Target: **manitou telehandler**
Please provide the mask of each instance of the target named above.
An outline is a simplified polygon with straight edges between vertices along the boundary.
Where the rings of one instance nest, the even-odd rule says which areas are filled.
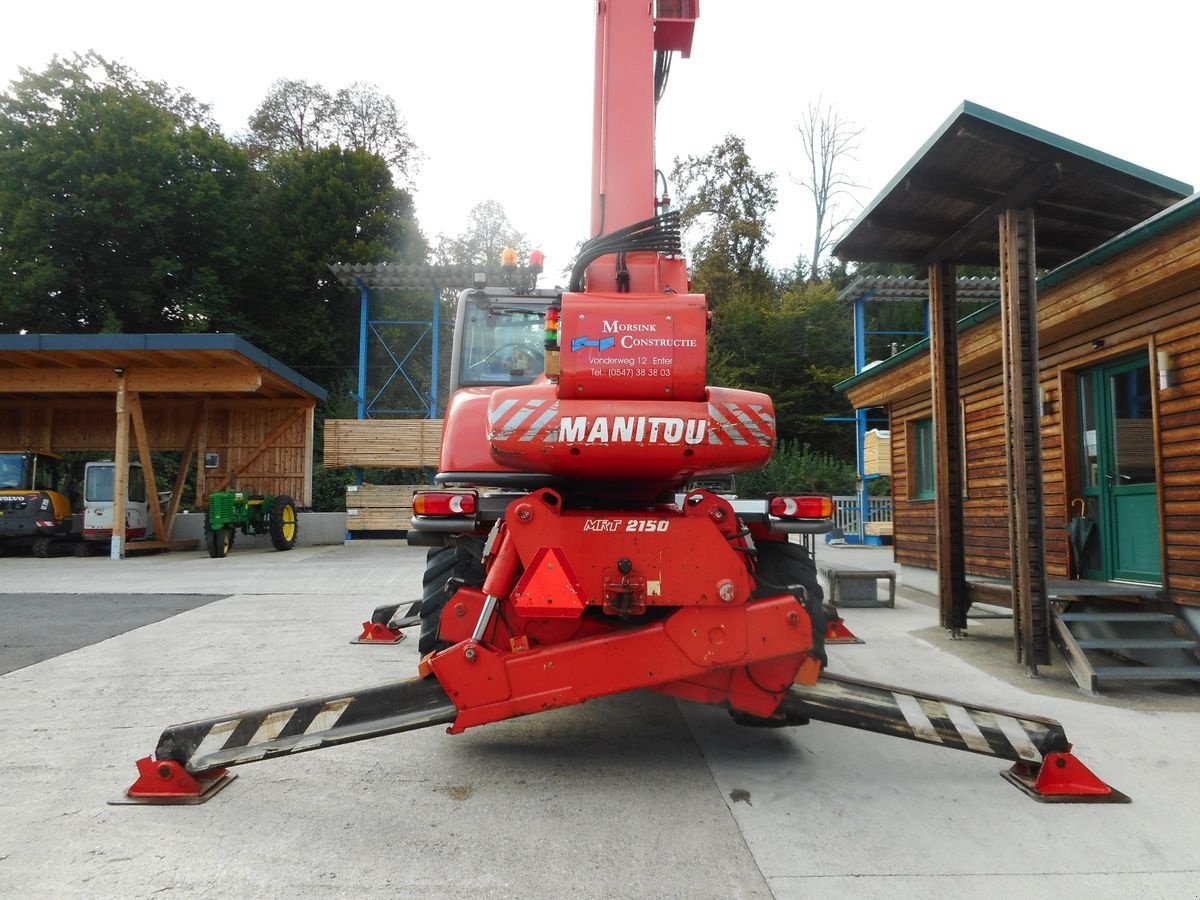
[[[1059,723],[826,674],[821,595],[810,556],[789,534],[821,531],[829,526],[829,497],[788,496],[739,501],[688,484],[763,467],[776,446],[772,400],[763,394],[706,385],[706,342],[711,320],[704,296],[691,293],[677,216],[655,192],[654,121],[673,51],[689,56],[698,4],[685,0],[602,0],[597,5],[591,239],[584,244],[565,291],[533,295],[527,286],[469,291],[462,296],[455,359],[459,387],[447,408],[436,487],[414,498],[413,542],[430,547],[420,612],[422,662],[416,678],[169,727],[126,794],[129,802],[199,802],[229,781],[228,766],[434,725],[452,732],[640,688],[727,708],[745,724],[786,725],[822,720],[1015,761],[1006,776],[1041,800],[1126,800],[1075,760]]]

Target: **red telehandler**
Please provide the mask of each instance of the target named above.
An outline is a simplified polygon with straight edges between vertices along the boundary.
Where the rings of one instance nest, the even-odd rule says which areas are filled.
[[[599,0],[597,17],[591,240],[584,244],[565,292],[481,288],[462,294],[454,364],[459,386],[447,409],[437,485],[415,499],[411,542],[430,547],[420,614],[422,660],[417,678],[169,727],[152,756],[138,761],[139,778],[126,794],[130,802],[200,802],[228,781],[228,766],[434,725],[463,729],[637,689],[652,689],[681,699],[724,706],[745,725],[792,725],[821,720],[1011,760],[1007,777],[1040,800],[1124,801],[1075,759],[1059,723],[825,673],[824,614],[812,558],[789,534],[827,530],[831,498],[798,496],[742,501],[692,485],[765,466],[776,444],[772,400],[763,394],[706,385],[706,337],[711,323],[704,296],[691,293],[677,215],[656,192],[653,122],[673,51],[689,56],[698,6],[691,0]]]

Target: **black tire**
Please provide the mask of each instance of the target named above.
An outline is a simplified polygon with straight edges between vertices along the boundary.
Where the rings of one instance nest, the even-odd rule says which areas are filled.
[[[51,557],[51,538],[39,537],[34,540],[32,544],[32,553],[34,557],[43,559]]]
[[[482,588],[486,573],[482,560],[484,540],[473,535],[461,535],[452,539],[452,543],[446,546],[431,548],[427,556],[427,565],[423,580],[423,590],[420,614],[421,622],[418,649],[421,655],[446,647],[447,643],[438,640],[438,631],[442,610],[460,586]]]
[[[755,573],[756,587],[752,595],[756,599],[779,595],[785,592],[791,593],[804,604],[812,623],[813,655],[825,665],[827,661],[824,641],[826,626],[823,591],[819,583],[814,560],[803,546],[785,541],[761,541],[756,546],[757,552]],[[798,585],[805,589],[801,592],[793,588]]]
[[[211,558],[225,558],[232,547],[234,538],[233,528],[226,526],[217,530],[206,529],[206,541],[208,553]]]
[[[278,551],[284,551],[292,549],[298,536],[298,517],[294,500],[286,495],[279,495],[274,498],[269,515],[268,528],[273,546]]]

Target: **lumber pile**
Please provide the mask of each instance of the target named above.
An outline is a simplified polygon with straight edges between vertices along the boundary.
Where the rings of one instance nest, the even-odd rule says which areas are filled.
[[[378,419],[350,420],[328,419],[324,426],[324,466],[328,468],[360,467],[367,468],[436,468],[440,449],[443,419]]]
[[[346,527],[348,532],[407,531],[411,525],[413,485],[364,485],[348,485],[346,489]]]
[[[891,476],[891,445],[890,432],[885,430],[873,429],[866,432],[864,439],[864,475]]]
[[[880,521],[878,522],[867,522],[865,528],[866,534],[872,536],[894,536],[893,521]]]

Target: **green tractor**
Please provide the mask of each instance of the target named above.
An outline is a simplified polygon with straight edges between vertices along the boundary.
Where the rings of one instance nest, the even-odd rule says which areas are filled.
[[[288,495],[269,496],[249,495],[237,489],[211,493],[205,524],[205,542],[210,558],[224,558],[233,546],[235,534],[238,530],[247,535],[269,534],[274,548],[280,551],[290,550],[294,546],[298,532],[298,517],[294,500]]]

